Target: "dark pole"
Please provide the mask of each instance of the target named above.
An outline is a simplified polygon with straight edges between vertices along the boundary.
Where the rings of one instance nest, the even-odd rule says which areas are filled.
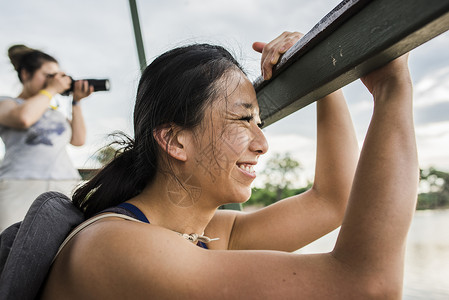
[[[146,62],[145,53],[140,25],[138,14],[137,6],[136,4],[136,0],[129,0],[131,15],[132,19],[135,38],[138,55],[141,71],[142,73],[146,66]]]

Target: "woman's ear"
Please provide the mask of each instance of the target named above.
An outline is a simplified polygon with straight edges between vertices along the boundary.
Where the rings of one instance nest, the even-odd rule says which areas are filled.
[[[187,152],[185,148],[186,144],[186,135],[187,133],[176,126],[168,124],[159,127],[153,131],[154,138],[162,149],[170,156],[178,160],[183,161],[187,161]]]
[[[23,68],[20,72],[20,77],[22,80],[22,82],[25,82],[29,80],[30,78],[30,73],[24,69]]]

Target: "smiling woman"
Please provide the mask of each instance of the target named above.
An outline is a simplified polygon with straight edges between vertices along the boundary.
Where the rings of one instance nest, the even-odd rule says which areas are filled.
[[[174,49],[156,58],[145,70],[139,84],[134,113],[134,140],[130,140],[119,155],[93,178],[75,192],[73,202],[89,219],[71,233],[60,249],[42,291],[42,299],[118,299],[127,298],[184,299],[290,299],[294,298],[317,299],[397,299],[401,295],[405,238],[415,205],[418,173],[411,112],[411,87],[406,57],[397,60],[365,77],[363,81],[374,96],[376,109],[356,173],[358,150],[353,128],[342,93],[338,91],[320,100],[317,105],[317,144],[316,173],[313,187],[308,191],[252,213],[217,210],[219,206],[228,203],[242,203],[250,197],[250,186],[256,176],[253,167],[269,147],[261,129],[260,112],[254,89],[237,61],[222,47],[203,44],[196,44]],[[272,69],[282,54],[300,38],[302,34],[285,32],[269,44],[255,43],[252,48],[262,53],[262,67],[266,79],[270,78]],[[289,253],[308,244],[339,226],[343,222],[339,239],[332,253],[305,255]]]
[[[186,156],[194,159],[186,162],[183,171],[195,174],[200,177],[203,192],[209,191],[214,193],[203,195],[208,198],[217,200],[216,205],[222,205],[219,203],[240,203],[249,199],[251,192],[251,183],[256,177],[253,167],[257,163],[259,156],[265,153],[268,149],[267,141],[260,128],[261,122],[259,115],[259,109],[254,89],[251,83],[239,69],[230,70],[226,75],[226,86],[221,88],[224,95],[214,100],[214,105],[209,107],[205,111],[205,115],[211,117],[205,119],[194,131],[195,137],[191,139],[195,146],[188,149]]]

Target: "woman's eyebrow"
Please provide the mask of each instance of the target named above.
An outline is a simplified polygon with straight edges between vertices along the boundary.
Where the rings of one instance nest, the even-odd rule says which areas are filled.
[[[234,105],[236,106],[242,106],[247,109],[253,109],[253,107],[254,107],[252,103],[246,102],[239,102]]]
[[[260,118],[260,112],[258,108],[255,112],[255,106],[250,102],[246,102],[242,101],[234,104],[234,106],[235,108],[242,107],[247,110],[253,111],[251,112],[254,113]]]
[[[56,73],[48,73],[44,72],[44,75],[47,77],[53,77],[58,73],[54,72]]]

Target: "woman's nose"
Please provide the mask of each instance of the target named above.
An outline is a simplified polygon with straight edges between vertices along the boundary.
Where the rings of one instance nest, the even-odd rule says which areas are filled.
[[[252,131],[254,135],[251,141],[249,146],[251,151],[256,152],[260,155],[265,154],[268,150],[268,143],[266,139],[264,134],[257,124],[253,124],[254,128]]]

